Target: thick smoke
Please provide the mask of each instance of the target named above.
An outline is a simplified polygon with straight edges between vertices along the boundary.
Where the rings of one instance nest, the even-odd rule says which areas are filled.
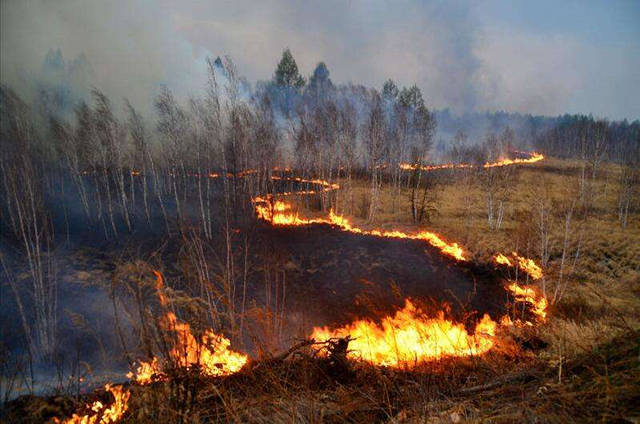
[[[48,51],[60,49],[64,60],[71,60],[82,55],[91,66],[92,72],[89,78],[78,84],[78,92],[85,92],[93,86],[98,87],[114,99],[126,97],[143,110],[150,111],[152,107],[152,99],[163,83],[184,94],[202,89],[206,81],[205,52],[198,50],[180,35],[165,8],[147,1],[111,2],[61,0],[61,1],[3,2],[1,17],[1,64],[2,81],[15,87],[29,98],[38,82],[49,79],[50,73],[43,70],[43,60]]]
[[[72,81],[71,92],[82,93],[96,85],[114,100],[126,97],[139,109],[150,114],[154,98],[162,85],[167,85],[181,98],[202,91],[206,84],[205,57],[230,55],[237,64],[240,73],[253,83],[271,78],[276,63],[285,46],[291,49],[304,75],[309,75],[318,61],[326,61],[335,84],[352,82],[378,88],[389,77],[402,86],[416,84],[421,88],[428,106],[434,109],[448,108],[458,113],[502,110],[536,114],[590,113],[615,119],[628,118],[632,120],[640,116],[637,98],[640,48],[637,43],[618,44],[592,43],[590,38],[577,35],[536,32],[486,18],[496,14],[495,5],[482,3],[471,5],[462,2],[358,1],[293,2],[278,0],[259,2],[183,2],[136,0],[128,2],[111,2],[63,0],[54,2],[38,0],[28,2],[8,1],[1,4],[0,68],[2,81],[19,90],[24,97],[31,98],[41,82],[50,78],[41,68],[48,51],[60,49],[65,62],[83,57],[91,68],[90,77]],[[602,16],[603,33],[594,37],[599,40],[616,22],[606,22],[616,14]],[[596,12],[585,6],[581,16],[594,20]],[[637,9],[620,7],[619,15],[637,13]],[[625,20],[619,30],[635,31]]]
[[[62,1],[4,2],[2,6],[2,79],[15,87],[34,89],[35,82],[50,78],[42,69],[43,59],[50,49],[59,49],[66,61],[82,56],[92,67],[90,78],[80,81],[82,90],[95,85],[113,98],[127,97],[140,108],[150,110],[152,97],[164,83],[181,96],[200,91],[206,83],[204,57],[231,54],[243,74],[253,81],[269,79],[283,47],[291,47],[305,75],[309,74],[318,61],[323,60],[329,64],[335,82],[355,82],[379,88],[389,76],[403,85],[418,84],[426,94],[428,104],[433,107],[451,107],[458,111],[473,110],[478,104],[478,78],[480,64],[474,53],[477,27],[469,7],[454,3],[415,4],[411,3],[357,2],[288,3],[283,1],[195,4],[152,3],[142,0],[122,3]]]

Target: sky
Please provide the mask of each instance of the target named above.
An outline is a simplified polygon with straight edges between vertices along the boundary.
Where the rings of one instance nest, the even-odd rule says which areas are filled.
[[[582,113],[612,119],[640,119],[640,0],[579,1],[513,0],[444,1],[370,0],[336,1],[268,0],[196,1],[0,0],[0,81],[16,86],[28,76],[38,77],[47,50],[60,48],[66,60],[84,53],[93,68],[91,83],[116,98],[127,97],[141,109],[147,108],[163,83],[182,96],[201,93],[206,83],[205,56],[229,55],[250,82],[270,79],[284,48],[290,48],[304,76],[309,76],[318,61],[325,61],[335,83],[356,83],[378,88],[390,77],[400,85],[418,84],[430,108],[450,108],[457,112],[497,110],[548,115]]]

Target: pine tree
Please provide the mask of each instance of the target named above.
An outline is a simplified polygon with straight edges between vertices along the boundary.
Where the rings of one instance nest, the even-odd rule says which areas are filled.
[[[287,49],[283,52],[281,60],[278,64],[276,69],[274,78],[277,85],[281,87],[287,87],[302,88],[305,84],[304,78],[300,74],[296,63],[289,49]]]
[[[330,73],[325,63],[320,61],[316,67],[313,74],[309,79],[309,83],[307,89],[307,93],[313,98],[317,100],[325,99],[329,92],[334,88],[331,80],[329,77]]]
[[[399,94],[399,90],[397,86],[393,80],[389,79],[384,83],[382,90],[382,97],[386,100],[392,101],[396,99],[397,98]]]

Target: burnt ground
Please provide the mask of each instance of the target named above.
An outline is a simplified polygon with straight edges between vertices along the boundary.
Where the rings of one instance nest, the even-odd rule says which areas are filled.
[[[327,225],[313,225],[302,227],[266,227],[261,230],[261,239],[265,249],[283,260],[286,271],[286,307],[297,323],[303,327],[346,324],[356,318],[383,316],[402,306],[407,297],[418,301],[428,311],[433,308],[440,309],[443,302],[451,306],[451,315],[457,318],[468,318],[475,310],[480,318],[485,312],[495,317],[504,313],[507,300],[501,277],[494,271],[478,265],[456,261],[445,256],[424,241],[381,238],[348,233]]]
[[[443,303],[450,305],[448,316],[463,320],[470,326],[486,312],[496,318],[504,313],[508,300],[499,271],[471,263],[460,263],[443,255],[423,241],[379,238],[348,233],[327,225],[316,225],[301,227],[271,227],[265,223],[249,229],[252,249],[247,291],[247,305],[268,306],[281,315],[277,339],[269,346],[277,350],[287,349],[298,338],[308,337],[314,326],[340,326],[359,318],[378,319],[403,306],[405,298],[411,298],[430,315],[441,310]],[[94,372],[126,371],[127,367],[115,330],[114,307],[109,294],[111,284],[124,277],[139,278],[135,270],[129,271],[126,265],[141,259],[164,273],[167,284],[173,288],[187,289],[189,278],[181,274],[181,257],[188,248],[179,238],[149,237],[145,235],[107,243],[77,243],[57,252],[59,319],[58,329],[64,367],[73,367],[73,360],[82,360],[91,364]],[[22,350],[22,330],[12,294],[4,285],[0,298],[1,337],[6,348],[19,355]],[[246,323],[252,326],[252,340],[243,340],[245,350],[256,353],[269,336],[264,333],[267,326],[259,322],[263,315]],[[121,311],[120,325],[124,325],[124,334],[130,349],[137,345],[134,329],[128,326]],[[42,370],[44,380],[48,380],[55,370],[49,364]],[[27,284],[28,274],[16,271],[18,283]],[[242,238],[244,233],[235,233],[234,237]],[[279,277],[275,283],[275,269]]]

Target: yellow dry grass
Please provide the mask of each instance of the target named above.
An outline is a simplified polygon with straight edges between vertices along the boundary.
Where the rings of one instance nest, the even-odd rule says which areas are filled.
[[[544,330],[545,339],[552,344],[545,354],[551,358],[583,353],[623,332],[640,329],[640,212],[631,216],[626,230],[621,228],[617,215],[617,206],[619,166],[605,163],[598,171],[596,178],[587,189],[591,194],[592,206],[585,218],[576,206],[568,235],[568,262],[572,263],[575,252],[579,245],[578,259],[574,266],[565,265],[566,291],[560,302],[552,306],[551,318]],[[578,161],[552,159],[536,164],[519,167],[513,176],[505,203],[504,219],[500,230],[490,230],[487,219],[485,194],[473,176],[465,182],[459,171],[439,171],[437,186],[432,191],[437,199],[434,204],[437,212],[418,227],[435,231],[448,240],[460,242],[476,260],[487,261],[493,253],[519,251],[540,263],[539,241],[537,237],[537,204],[544,198],[548,203],[551,216],[549,227],[549,260],[545,270],[545,282],[547,293],[552,293],[558,280],[565,229],[565,216],[563,211],[578,194],[582,164]],[[360,181],[353,184],[352,189],[340,192],[339,204],[343,204],[345,213],[360,224],[388,228],[414,228],[410,212],[410,191],[404,187],[394,198],[392,187],[384,185],[379,198],[379,209],[374,222],[366,223],[359,218],[362,200],[369,196],[369,184]],[[568,268],[573,268],[571,274],[566,278]]]

